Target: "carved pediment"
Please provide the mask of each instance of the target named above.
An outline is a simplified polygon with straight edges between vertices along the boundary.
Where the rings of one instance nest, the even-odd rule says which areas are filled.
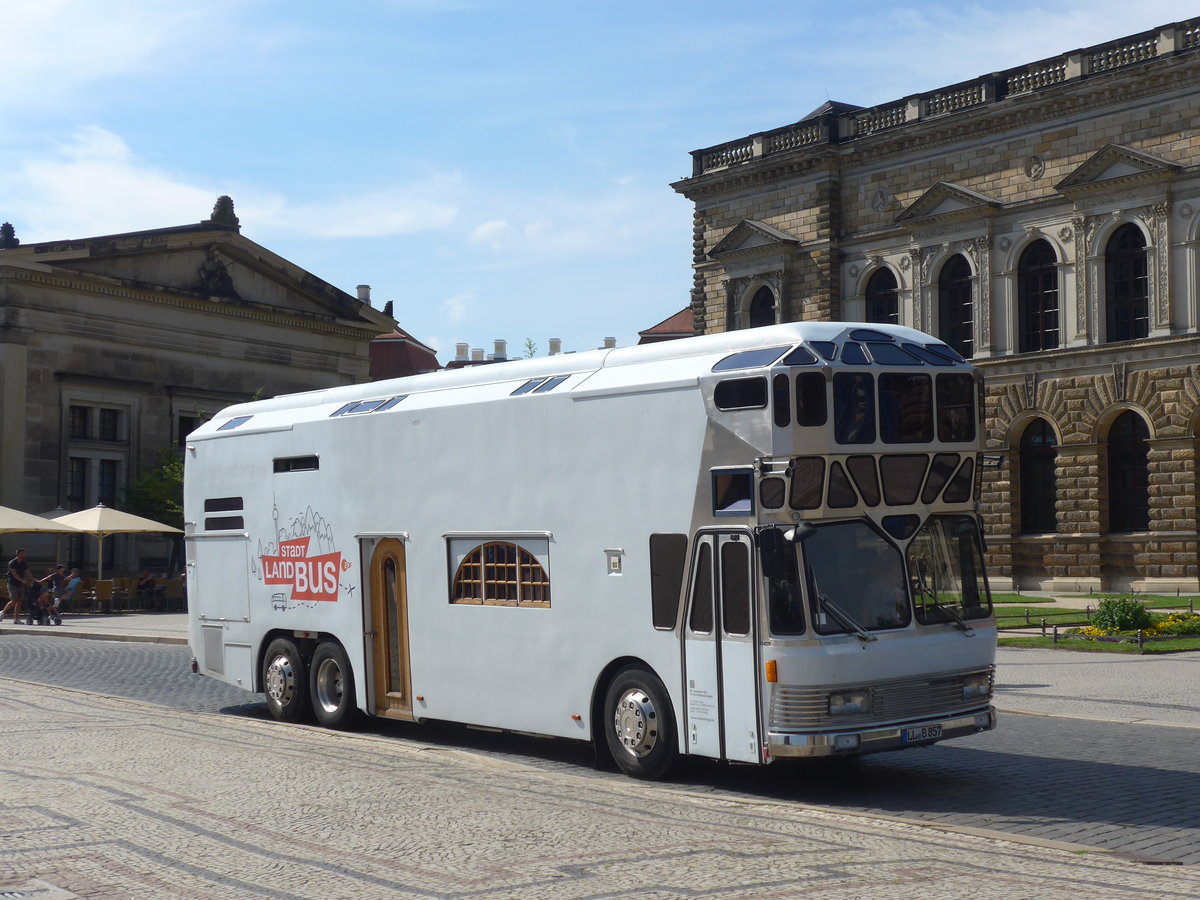
[[[709,251],[709,259],[727,259],[733,257],[754,255],[789,248],[799,243],[799,239],[788,233],[765,223],[753,220],[743,220]]]
[[[1099,150],[1055,186],[1059,192],[1069,197],[1145,184],[1173,178],[1179,166],[1159,157],[1116,144],[1109,144]]]
[[[1001,202],[989,196],[952,183],[940,182],[929,189],[895,218],[897,223],[910,225],[957,220],[968,220],[993,215],[1001,206]]]

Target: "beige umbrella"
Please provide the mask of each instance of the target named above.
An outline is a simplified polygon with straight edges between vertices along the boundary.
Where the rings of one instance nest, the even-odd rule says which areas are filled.
[[[0,506],[0,533],[66,533],[77,534],[82,530],[67,523],[53,520],[7,507]]]
[[[94,535],[98,540],[98,580],[102,580],[103,550],[103,539],[110,534],[135,533],[183,533],[180,529],[99,504],[89,509],[57,517],[51,521],[71,526],[75,529]]]

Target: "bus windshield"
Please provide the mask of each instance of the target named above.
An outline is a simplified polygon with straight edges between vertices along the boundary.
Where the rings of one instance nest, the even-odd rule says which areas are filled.
[[[895,545],[865,520],[814,525],[813,533],[804,540],[803,549],[813,625],[819,634],[839,634],[902,627],[908,624],[910,617],[901,553]]]
[[[987,618],[992,613],[991,601],[985,578],[977,525],[972,517],[961,515],[932,515],[909,544],[907,551],[908,570],[915,604],[917,621],[921,624],[962,624],[964,620]]]

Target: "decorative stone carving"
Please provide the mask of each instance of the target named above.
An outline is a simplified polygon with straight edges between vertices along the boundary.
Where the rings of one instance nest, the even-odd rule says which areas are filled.
[[[1115,362],[1113,366],[1114,390],[1117,401],[1125,401],[1127,398],[1127,364],[1124,362]]]
[[[876,191],[871,203],[872,208],[876,213],[881,214],[886,211],[889,200],[887,193],[884,190],[880,189]]]
[[[234,288],[232,279],[217,247],[212,245],[205,260],[200,266],[198,272],[198,291],[209,296],[219,296],[236,297],[237,293]]]
[[[1160,328],[1170,328],[1170,311],[1169,258],[1170,254],[1169,233],[1169,224],[1171,212],[1171,202],[1164,200],[1154,205],[1151,223],[1155,241],[1154,258],[1156,265],[1156,278],[1153,286],[1156,309],[1156,325]]]
[[[1045,173],[1045,164],[1044,160],[1040,155],[1034,154],[1029,157],[1026,161],[1024,169],[1027,178],[1036,181],[1043,177]]]
[[[1024,379],[1025,409],[1034,409],[1036,405],[1037,379],[1036,373],[1029,372],[1024,374]]]

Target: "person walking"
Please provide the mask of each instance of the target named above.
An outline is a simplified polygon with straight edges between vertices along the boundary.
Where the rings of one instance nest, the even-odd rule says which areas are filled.
[[[7,586],[10,599],[8,604],[0,611],[0,622],[13,609],[14,624],[21,616],[24,594],[28,587],[33,581],[26,558],[27,552],[25,548],[19,548],[14,558],[8,562],[7,579]]]

